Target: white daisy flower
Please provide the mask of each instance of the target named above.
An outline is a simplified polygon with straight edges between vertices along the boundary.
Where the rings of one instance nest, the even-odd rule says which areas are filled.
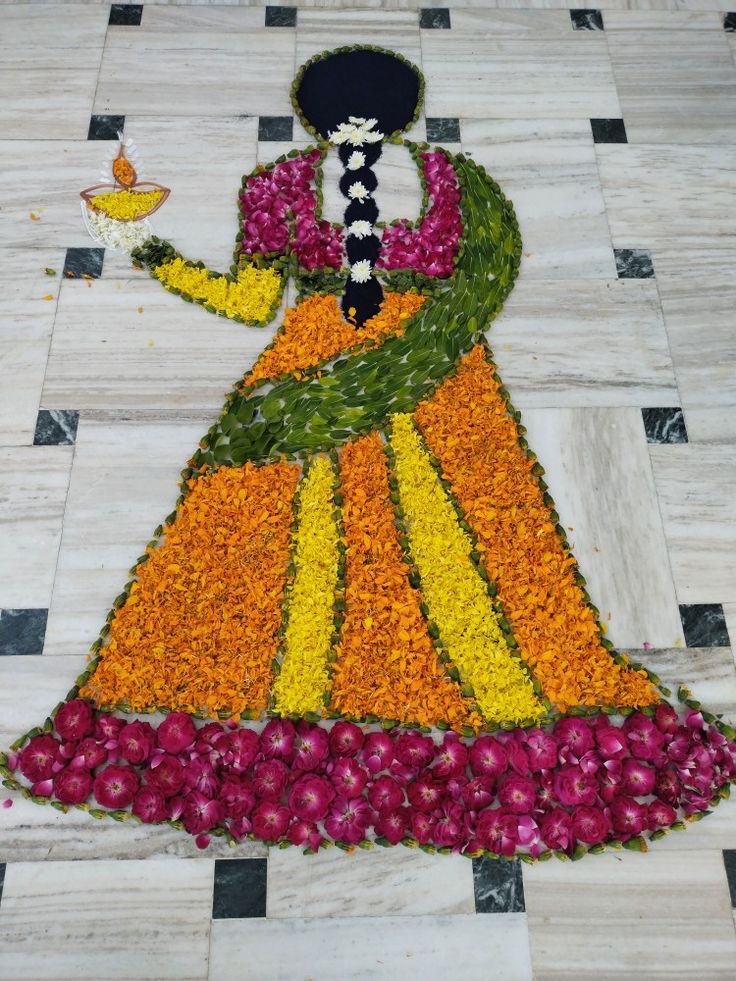
[[[359,181],[350,185],[348,189],[348,196],[352,199],[356,199],[362,202],[366,198],[370,196],[370,193],[363,183]]]
[[[366,162],[366,157],[364,153],[359,151],[353,151],[348,160],[346,165],[348,170],[357,170],[364,166]]]
[[[352,236],[359,239],[362,239],[373,234],[373,227],[371,223],[365,220],[358,220],[351,223],[348,227],[347,232],[348,236]]]
[[[340,123],[336,131],[329,133],[329,140],[336,145],[347,143],[353,146],[359,146],[365,143],[374,143],[383,139],[383,134],[372,129],[378,123],[375,118],[370,119],[350,116],[347,123]]]
[[[372,272],[371,262],[367,259],[363,259],[354,263],[351,268],[351,280],[357,283],[365,283],[371,278]]]

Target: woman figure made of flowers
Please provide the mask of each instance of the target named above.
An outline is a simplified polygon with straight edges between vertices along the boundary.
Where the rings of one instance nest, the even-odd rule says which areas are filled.
[[[521,422],[497,373],[483,335],[514,285],[522,245],[513,208],[483,169],[460,154],[409,142],[401,134],[419,115],[424,83],[417,68],[390,51],[356,46],[322,54],[302,67],[291,91],[295,110],[319,143],[254,171],[241,182],[241,225],[230,275],[221,275],[183,258],[168,242],[149,237],[132,256],[171,292],[245,324],[264,325],[275,316],[286,280],[293,276],[298,296],[271,343],[235,389],[185,468],[176,508],[155,532],[93,646],[91,664],[44,725],[18,740],[0,760],[7,784],[35,800],[124,820],[174,823],[206,845],[212,835],[306,846],[391,844],[529,859],[576,857],[612,846],[636,849],[701,815],[728,793],[736,771],[735,731],[680,691],[681,711],[669,705],[658,679],[607,642]],[[425,189],[420,219],[381,224],[375,200],[375,166],[387,141],[401,145],[414,160]],[[325,155],[336,150],[343,168],[344,224],[332,225],[321,217],[321,175]]]

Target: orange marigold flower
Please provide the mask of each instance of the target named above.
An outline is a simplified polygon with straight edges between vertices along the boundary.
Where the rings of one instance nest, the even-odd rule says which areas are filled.
[[[618,666],[601,643],[595,617],[575,579],[575,561],[561,543],[541,490],[531,471],[534,464],[520,446],[515,422],[509,414],[483,347],[477,345],[463,360],[456,375],[443,383],[430,399],[418,407],[415,417],[430,449],[438,461],[478,541],[488,575],[497,584],[498,594],[524,659],[542,685],[544,694],[563,711],[578,705],[642,706],[657,703],[660,698],[644,673]]]
[[[282,462],[260,467],[225,468],[190,482],[190,491],[161,544],[140,569],[127,601],[117,612],[111,626],[109,642],[101,651],[101,664],[81,693],[101,705],[122,704],[135,712],[160,706],[183,711],[226,712],[235,717],[246,709],[265,710],[272,677],[272,660],[276,654],[289,555],[293,497],[301,468]]]
[[[315,295],[286,310],[282,327],[270,348],[266,349],[246,378],[244,384],[252,384],[266,378],[273,378],[315,366],[340,353],[357,346],[376,346],[393,334],[400,335],[403,331],[405,322],[417,312],[426,300],[426,296],[410,293],[387,293],[378,313],[359,329],[345,320],[335,295]]]
[[[340,457],[340,470],[346,552],[346,614],[339,643],[332,690],[332,708],[350,716],[362,717],[372,714],[404,722],[430,725],[443,720],[458,728],[463,724],[478,725],[481,719],[471,711],[471,703],[445,673],[439,661],[420,610],[421,596],[409,583],[409,570],[402,552],[390,497],[388,466],[379,435],[373,433],[345,446]]]

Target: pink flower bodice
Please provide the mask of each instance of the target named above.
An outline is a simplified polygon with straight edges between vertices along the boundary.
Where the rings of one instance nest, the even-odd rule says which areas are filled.
[[[317,195],[314,187],[322,156],[317,148],[250,176],[240,196],[242,227],[242,252],[248,255],[259,254],[284,255],[291,247],[304,270],[341,269],[344,253],[344,228],[317,217]],[[429,203],[423,218],[415,228],[407,219],[384,228],[378,267],[387,270],[409,270],[433,277],[446,278],[451,275],[462,231],[459,183],[454,169],[442,151],[427,151],[421,154]]]

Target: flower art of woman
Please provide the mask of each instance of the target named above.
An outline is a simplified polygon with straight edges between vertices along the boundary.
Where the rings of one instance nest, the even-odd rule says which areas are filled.
[[[145,220],[169,191],[134,189],[135,171],[122,150],[113,166],[114,188],[84,192],[94,235],[109,235],[171,293],[243,324],[264,325],[276,316],[289,277],[298,295],[270,345],[234,389],[182,473],[181,495],[136,564],[92,648],[90,665],[52,715],[0,757],[5,784],[35,801],[143,823],[169,822],[207,844],[211,835],[320,848],[402,844],[431,851],[537,859],[574,858],[610,847],[640,850],[727,796],[736,772],[736,732],[680,690],[677,710],[657,678],[607,641],[517,413],[500,381],[484,336],[515,283],[522,246],[513,208],[483,169],[462,155],[408,141],[402,135],[420,113],[424,84],[416,67],[390,51],[355,46],[321,54],[302,67],[291,90],[295,111],[318,141],[244,177],[239,197],[240,224],[231,271],[223,276],[185,258],[146,226],[136,242],[117,226]],[[387,143],[397,144],[415,160],[425,195],[419,220],[380,221],[375,168]],[[339,156],[345,222],[333,225],[322,217],[322,169],[328,152]]]

